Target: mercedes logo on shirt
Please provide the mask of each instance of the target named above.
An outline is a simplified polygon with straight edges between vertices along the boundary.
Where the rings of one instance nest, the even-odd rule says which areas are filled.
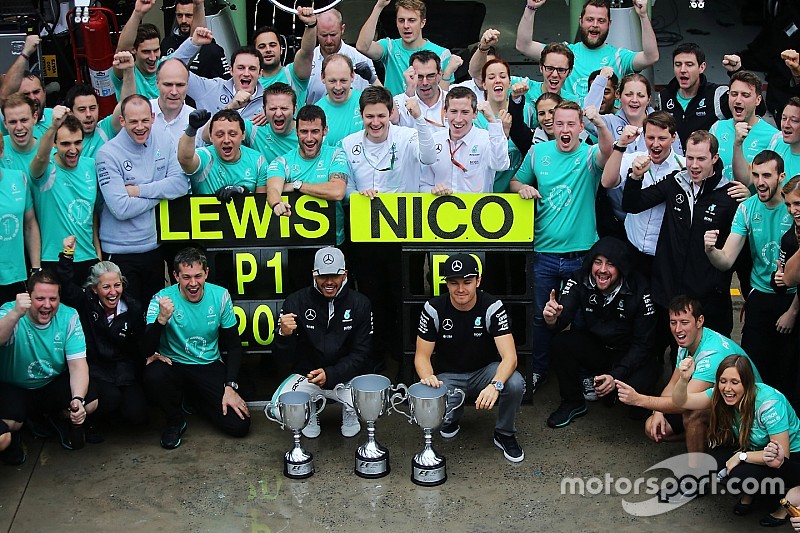
[[[463,267],[462,263],[458,260],[457,260],[452,263],[452,271],[457,272],[459,272]]]
[[[311,321],[315,320],[316,316],[316,312],[312,309],[308,309],[305,311],[305,315],[304,315],[307,320]]]
[[[357,156],[361,154],[362,150],[361,145],[359,144],[353,146],[352,151],[351,149],[352,154]]]
[[[123,166],[124,170],[129,171],[131,171],[133,167],[132,163],[131,161],[126,159],[126,160],[123,161]]]
[[[323,258],[323,263],[327,265],[333,264],[334,260],[332,254],[327,253]]]
[[[449,318],[444,320],[442,326],[445,331],[450,331],[453,327],[453,321]]]

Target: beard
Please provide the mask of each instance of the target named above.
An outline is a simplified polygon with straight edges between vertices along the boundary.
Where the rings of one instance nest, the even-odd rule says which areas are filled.
[[[581,42],[589,49],[596,49],[604,45],[608,35],[608,31],[600,33],[598,37],[597,42],[593,43],[589,40],[590,38],[589,34],[579,27],[579,34]]]

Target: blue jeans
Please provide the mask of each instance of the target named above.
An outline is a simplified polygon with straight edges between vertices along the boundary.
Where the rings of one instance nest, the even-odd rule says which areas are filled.
[[[516,433],[515,423],[516,413],[520,406],[525,390],[525,380],[519,372],[515,371],[505,383],[503,388],[495,405],[498,414],[495,430],[503,435],[512,435]],[[447,390],[458,388],[464,391],[466,398],[475,398],[490,382],[496,373],[499,362],[494,362],[477,371],[466,373],[441,373],[436,376],[442,381]],[[463,415],[464,405],[456,409],[454,407],[460,399],[460,395],[448,396],[448,408],[449,412],[445,418],[443,425],[458,423]]]
[[[559,254],[545,253],[535,253],[533,266],[534,274],[534,309],[532,336],[533,345],[531,361],[531,371],[544,376],[548,373],[549,361],[549,347],[554,333],[545,324],[542,313],[553,289],[559,291],[563,282],[567,280],[573,272],[581,267],[583,262],[583,256],[575,258],[563,258]]]

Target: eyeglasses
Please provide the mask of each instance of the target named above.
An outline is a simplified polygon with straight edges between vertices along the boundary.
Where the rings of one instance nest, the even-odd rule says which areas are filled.
[[[568,73],[570,69],[566,68],[550,66],[551,65],[541,65],[542,69],[547,73],[557,72],[558,74],[562,76],[567,74]]]

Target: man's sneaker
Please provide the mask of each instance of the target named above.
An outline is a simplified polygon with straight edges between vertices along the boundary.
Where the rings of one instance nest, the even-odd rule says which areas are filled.
[[[83,448],[85,441],[84,431],[82,425],[78,426],[72,424],[66,419],[55,416],[49,418],[50,424],[59,440],[62,447],[67,450],[75,450]]]
[[[17,466],[23,464],[27,458],[23,445],[20,431],[11,432],[11,441],[8,447],[4,451],[0,452],[0,459],[5,465]]]
[[[546,376],[542,374],[536,373],[532,373],[531,378],[530,389],[532,395],[536,393],[538,387],[542,386],[546,380]]]
[[[581,380],[582,387],[583,391],[583,396],[585,400],[593,402],[599,400],[594,386],[594,382],[593,377],[586,377]]]
[[[588,411],[585,402],[562,402],[558,409],[552,413],[547,420],[547,425],[552,428],[558,428],[566,426],[575,418],[585,415]]]
[[[444,438],[453,438],[459,433],[460,429],[460,425],[457,423],[453,423],[446,425],[442,426],[440,430],[440,435]]]
[[[308,425],[301,431],[304,436],[311,439],[319,437],[321,432],[321,429],[318,422],[318,416],[315,412],[310,418]]]
[[[163,448],[168,449],[174,449],[180,446],[182,442],[181,436],[187,430],[187,424],[185,420],[181,420],[179,424],[168,426],[162,433],[160,443]]]
[[[343,405],[343,410],[341,432],[343,436],[348,438],[356,436],[361,431],[361,424],[355,411]]]
[[[499,448],[503,450],[504,457],[511,462],[520,462],[524,460],[524,453],[517,441],[514,435],[505,435],[495,431],[494,434],[494,444]]]

